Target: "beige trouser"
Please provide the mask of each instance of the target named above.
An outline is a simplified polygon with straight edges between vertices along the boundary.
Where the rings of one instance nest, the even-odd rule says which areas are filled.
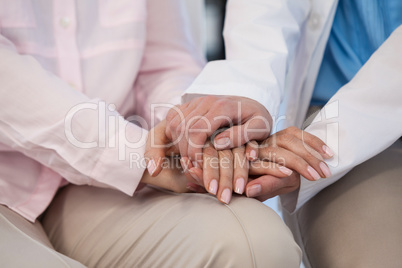
[[[324,189],[297,212],[294,216],[284,215],[305,253],[303,259],[306,267],[323,268],[368,268],[372,267],[379,268],[391,268],[402,267],[402,141],[397,141],[394,145],[378,155],[355,168],[336,183]]]
[[[41,220],[46,236],[39,223],[31,224],[6,208],[0,205],[0,261],[6,264],[1,267],[81,267],[74,259],[89,267],[246,267],[299,267],[301,252],[290,231],[275,212],[256,200],[235,196],[229,206],[218,202],[215,197],[205,194],[176,194],[148,187],[130,197],[116,191],[85,186],[74,186],[70,185],[60,191]],[[4,239],[3,233],[8,234]]]

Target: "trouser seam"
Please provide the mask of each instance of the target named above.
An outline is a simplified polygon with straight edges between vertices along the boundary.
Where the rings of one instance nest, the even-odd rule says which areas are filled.
[[[247,240],[252,261],[253,267],[255,268],[257,267],[256,262],[255,256],[254,254],[254,250],[251,243],[249,236],[246,230],[246,229],[242,223],[240,219],[236,213],[229,205],[225,204],[225,205],[231,212],[234,215],[242,229]]]
[[[236,213],[230,206],[231,205],[224,204],[236,219],[242,229],[245,236],[247,240],[248,246],[250,253],[252,261],[253,266],[251,267],[256,268],[257,268],[256,261],[253,248],[248,234],[245,228],[240,219]],[[178,195],[189,194],[187,193],[177,193],[166,190],[162,188],[151,186],[149,186],[149,187],[159,191],[174,195]],[[217,199],[209,194],[205,194],[206,197],[215,199]]]
[[[253,268],[257,268],[256,261],[253,248],[248,234],[245,228],[240,219],[236,213],[230,206],[231,205],[224,204],[236,219],[242,229],[245,236],[247,240],[248,246],[252,260]],[[168,191],[162,188],[150,186],[152,188],[158,190],[162,192],[168,193],[174,195],[178,195],[189,194],[187,193],[177,193]],[[216,198],[208,194],[205,194],[206,197],[215,199]]]

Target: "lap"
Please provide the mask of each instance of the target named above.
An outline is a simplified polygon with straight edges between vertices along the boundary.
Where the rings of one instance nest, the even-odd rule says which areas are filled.
[[[4,206],[0,205],[0,262],[2,267],[84,267],[83,265],[55,251],[38,221],[34,223],[29,222],[21,216]]]
[[[397,141],[394,145],[375,157],[356,167],[339,181],[320,192],[296,213],[291,220],[296,221],[307,258],[312,267],[399,267],[402,262],[401,250],[402,246],[402,212],[401,208],[402,200],[402,141]]]
[[[71,185],[66,187],[56,196],[43,219],[43,226],[56,250],[91,267],[253,267],[299,267],[300,251],[293,239],[292,235],[286,226],[275,212],[256,200],[235,196],[229,206],[219,203],[216,198],[206,194],[177,194],[153,188],[147,187],[130,197],[113,190]]]

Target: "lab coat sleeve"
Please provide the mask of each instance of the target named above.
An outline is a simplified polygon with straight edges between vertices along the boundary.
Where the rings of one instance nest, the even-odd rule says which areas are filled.
[[[282,205],[290,212],[294,212],[320,191],[338,180],[354,167],[380,153],[394,143],[402,134],[402,36],[402,26],[399,26],[388,39],[372,56],[352,80],[335,94],[324,107],[314,120],[312,124],[306,128],[306,131],[318,137],[327,143],[336,153],[332,160],[327,162],[333,175],[329,178],[313,182],[302,178],[300,190],[281,197]]]
[[[287,70],[293,59],[295,49],[299,40],[301,26],[308,16],[310,5],[308,1],[300,0],[228,0],[224,31],[224,36],[226,55],[226,60],[209,62],[195,81],[186,91],[182,98],[183,103],[196,97],[207,95],[231,95],[247,97],[258,101],[265,106],[273,117],[277,114],[281,100],[284,94],[284,87]]]
[[[134,88],[136,96],[136,114],[141,116],[152,126],[165,118],[166,114],[170,107],[176,104],[180,104],[180,97],[201,71],[205,63],[205,59],[197,47],[190,31],[190,24],[188,15],[183,4],[183,0],[148,0],[147,3],[148,14],[147,19],[147,32],[146,45],[143,58],[138,76]]]
[[[87,96],[76,91],[58,77],[44,69],[32,56],[19,54],[14,44],[0,34],[0,142],[50,168],[72,183],[79,184],[95,185],[117,189],[129,195],[133,194],[142,176],[145,167],[137,165],[130,165],[130,154],[143,155],[147,132],[133,124],[127,122],[116,112],[112,112],[105,108],[104,114],[99,114],[101,101],[97,99],[91,99]],[[116,128],[105,135],[105,127],[102,122],[111,122],[112,117],[116,123]]]

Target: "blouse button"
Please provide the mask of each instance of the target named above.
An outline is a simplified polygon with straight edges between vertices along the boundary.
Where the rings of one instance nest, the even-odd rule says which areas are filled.
[[[60,20],[60,26],[64,28],[68,28],[69,27],[71,23],[71,19],[68,17],[62,17]]]

